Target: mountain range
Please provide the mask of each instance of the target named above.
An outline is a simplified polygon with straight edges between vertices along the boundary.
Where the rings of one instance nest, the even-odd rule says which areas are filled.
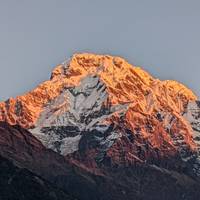
[[[12,98],[0,103],[0,189],[0,199],[46,199],[109,200],[166,200],[170,199],[179,200],[200,200],[200,102],[195,94],[183,84],[173,80],[160,80],[155,78],[141,68],[130,64],[125,59],[116,56],[81,53],[74,54],[71,58],[56,66],[52,72],[50,78],[31,91],[23,95]]]

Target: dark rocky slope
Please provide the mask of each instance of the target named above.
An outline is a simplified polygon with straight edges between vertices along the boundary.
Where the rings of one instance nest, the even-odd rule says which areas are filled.
[[[11,126],[6,123],[0,123],[0,154],[8,159],[13,161],[17,167],[13,165],[5,159],[1,159],[2,161],[0,165],[1,169],[1,173],[0,180],[2,184],[2,188],[8,189],[2,189],[1,194],[8,195],[5,197],[15,196],[15,192],[25,192],[18,195],[28,195],[34,191],[34,188],[39,189],[38,193],[32,195],[40,195],[40,192],[44,193],[39,197],[49,198],[44,196],[53,187],[37,176],[39,175],[52,183],[56,187],[62,188],[66,192],[71,194],[79,199],[86,200],[94,199],[95,200],[119,200],[123,199],[128,200],[136,199],[141,200],[166,200],[170,199],[179,200],[196,200],[200,195],[198,179],[193,178],[187,173],[187,169],[183,167],[183,164],[179,158],[173,158],[169,161],[165,160],[159,163],[152,161],[152,163],[141,164],[137,164],[130,166],[109,166],[109,162],[100,167],[97,172],[85,167],[80,163],[69,160],[54,152],[45,148],[37,139],[24,129],[18,126]],[[12,184],[7,187],[8,181],[15,174]],[[31,199],[33,196],[25,196],[24,199]],[[41,179],[46,185],[39,185]],[[19,169],[23,167],[33,172],[23,169]],[[62,191],[59,195],[65,195]],[[56,194],[57,189],[52,191]],[[7,194],[8,190],[11,193]],[[21,185],[21,187],[16,187]]]
[[[75,200],[75,198],[73,198],[68,195],[56,187],[37,175],[32,173],[26,169],[20,168],[16,166],[10,161],[9,161],[1,156],[0,157],[0,199],[3,200],[58,200]]]

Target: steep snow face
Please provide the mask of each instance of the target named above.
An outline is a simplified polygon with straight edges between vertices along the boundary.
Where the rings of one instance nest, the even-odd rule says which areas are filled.
[[[101,145],[106,149],[112,145],[115,139],[121,136],[116,132],[109,131],[111,132],[105,138],[104,133],[109,129],[110,125],[109,122],[106,122],[112,115],[117,114],[119,115],[124,114],[128,106],[128,104],[112,106],[108,101],[108,95],[106,90],[106,86],[100,81],[99,77],[95,76],[88,76],[82,80],[79,86],[75,87],[68,88],[64,88],[61,94],[51,102],[47,104],[44,110],[41,114],[36,124],[36,128],[29,130],[39,139],[40,139],[45,146],[54,150],[64,155],[70,154],[79,149],[79,143],[83,135],[86,134],[93,133],[93,139]]]
[[[197,154],[195,154],[193,159],[195,160],[194,163],[194,167],[193,169],[195,173],[199,176],[200,176],[200,101],[191,101],[193,102],[189,102],[186,110],[184,114],[184,116],[189,123],[190,123],[193,130],[193,138],[196,144],[197,144],[198,150]]]
[[[199,144],[200,146],[200,101],[192,101],[194,102],[189,102],[187,108],[186,112],[184,113],[184,117],[189,121],[193,129],[194,135],[193,135],[195,142]]]

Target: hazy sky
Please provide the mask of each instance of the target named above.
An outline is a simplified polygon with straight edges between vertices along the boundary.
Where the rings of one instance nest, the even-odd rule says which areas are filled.
[[[49,78],[51,70],[66,57],[70,57],[75,52],[88,52],[117,55],[124,57],[131,63],[142,66],[153,75],[161,79],[175,79],[185,84],[192,89],[200,96],[200,0],[87,0],[0,0],[0,99],[4,100],[9,97],[21,94],[33,88],[39,83]]]

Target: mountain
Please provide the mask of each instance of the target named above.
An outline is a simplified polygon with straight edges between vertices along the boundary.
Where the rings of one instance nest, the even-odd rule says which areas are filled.
[[[70,192],[79,199],[145,199],[192,199],[198,199],[199,194],[200,158],[200,104],[193,92],[180,83],[171,80],[161,81],[153,77],[148,73],[140,68],[130,64],[122,58],[107,55],[83,54],[74,54],[71,59],[56,66],[51,75],[50,80],[41,83],[38,87],[22,96],[11,98],[4,102],[0,103],[0,120],[4,125],[3,134],[0,140],[1,155],[41,176],[66,192]],[[74,186],[79,186],[80,190]]]

